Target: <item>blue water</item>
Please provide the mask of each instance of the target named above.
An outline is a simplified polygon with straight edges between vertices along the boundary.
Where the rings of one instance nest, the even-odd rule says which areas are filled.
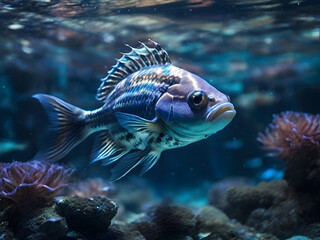
[[[271,1],[267,0],[253,1],[220,0],[216,1],[150,1],[23,1],[0,0],[0,7],[0,162],[29,161],[46,140],[48,119],[40,104],[30,96],[36,93],[45,93],[54,95],[84,109],[92,110],[102,106],[95,98],[96,91],[100,84],[100,79],[105,77],[122,53],[130,50],[125,44],[138,47],[139,41],[156,40],[167,51],[173,64],[198,75],[229,96],[237,111],[237,115],[226,128],[206,140],[181,148],[164,152],[159,162],[138,180],[144,182],[161,198],[184,204],[189,201],[186,195],[198,194],[202,195],[188,205],[194,206],[206,201],[208,189],[213,182],[235,177],[242,177],[254,182],[265,180],[282,179],[284,164],[275,157],[268,157],[256,140],[257,136],[272,120],[272,115],[289,110],[316,114],[320,112],[320,2],[315,0]],[[76,169],[76,174],[79,178],[98,177],[109,178],[110,168],[95,164],[89,165],[93,136],[89,138],[59,162]],[[139,172],[134,171],[120,181],[124,183],[137,176]],[[195,189],[204,189],[198,192],[194,193]]]

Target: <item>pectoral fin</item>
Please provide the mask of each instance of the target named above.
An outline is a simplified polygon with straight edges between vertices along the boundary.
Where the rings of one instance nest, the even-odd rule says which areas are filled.
[[[136,115],[126,113],[118,112],[115,115],[119,123],[122,127],[126,129],[130,132],[134,134],[146,135],[150,136],[150,134],[151,134],[158,131],[157,118],[153,120],[148,120],[140,117]],[[139,137],[143,137],[145,136],[141,136]]]

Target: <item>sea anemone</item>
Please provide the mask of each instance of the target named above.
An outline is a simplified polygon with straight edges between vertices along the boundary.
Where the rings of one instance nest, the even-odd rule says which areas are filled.
[[[259,133],[257,140],[261,143],[263,149],[276,153],[280,159],[284,161],[286,165],[285,178],[289,183],[292,186],[301,190],[302,188],[320,186],[320,114],[315,115],[297,112],[287,111],[274,116],[271,124],[266,129],[264,133]]]
[[[13,208],[31,207],[33,208],[48,205],[53,202],[53,198],[59,194],[59,190],[66,186],[72,171],[71,169],[67,169],[62,166],[48,162],[42,161],[30,161],[26,162],[0,163],[0,208],[4,209]]]

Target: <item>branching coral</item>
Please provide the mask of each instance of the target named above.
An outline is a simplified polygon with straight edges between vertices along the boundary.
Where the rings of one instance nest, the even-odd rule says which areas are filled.
[[[261,143],[263,149],[278,153],[279,158],[283,160],[286,164],[285,177],[291,186],[299,189],[320,186],[320,115],[313,115],[304,113],[287,111],[276,115],[275,114],[272,122],[264,133],[260,133],[257,140]]]
[[[0,163],[0,208],[23,207],[28,206],[33,207],[42,206],[52,202],[53,198],[57,195],[59,190],[67,184],[72,171],[71,169],[67,169],[62,166],[44,161],[31,161],[23,163],[19,162],[7,163]]]

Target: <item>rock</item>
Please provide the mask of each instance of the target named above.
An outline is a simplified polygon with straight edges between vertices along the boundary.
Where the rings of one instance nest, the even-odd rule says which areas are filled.
[[[82,198],[76,197],[66,197],[59,200],[56,204],[56,209],[58,213],[66,218],[67,223],[70,228],[76,231],[86,234],[95,234],[107,231],[112,219],[116,214],[118,209],[118,205],[113,201],[105,197]]]
[[[39,231],[43,233],[48,236],[52,236],[57,235],[57,239],[66,235],[67,231],[66,223],[65,218],[59,217],[54,217],[56,218],[52,218],[48,219],[42,223],[39,227]]]
[[[246,240],[246,238],[238,233],[233,231],[228,231],[224,232],[218,232],[212,233],[208,236],[204,238],[201,239],[203,240],[236,240]]]
[[[207,205],[203,207],[198,211],[198,215],[197,215],[199,223],[199,231],[203,233],[209,232],[220,231],[225,231],[230,230],[231,226],[230,225],[230,221],[229,217],[220,210],[212,206]]]
[[[224,207],[222,205],[222,209],[229,217],[234,218],[242,222],[245,222],[253,210],[260,208],[268,208],[272,206],[275,202],[279,202],[286,197],[286,193],[288,190],[288,186],[286,181],[275,181],[271,182],[262,182],[258,185],[254,187],[250,186],[243,186],[231,188],[226,192]]]
[[[307,225],[303,230],[303,235],[310,237],[308,238],[316,239],[320,239],[320,222],[316,223],[315,223]]]
[[[109,229],[107,233],[103,235],[103,239],[108,240],[146,240],[146,238],[137,230],[129,226],[127,226],[123,224],[112,224],[109,228]]]
[[[188,236],[193,237],[197,235],[198,231],[198,223],[195,215],[191,209],[181,206],[173,206],[164,204],[154,206],[148,209],[145,217],[134,223],[133,226],[141,232],[144,237],[148,240],[155,240],[166,239],[166,240],[175,239],[173,240],[183,239]]]
[[[197,223],[195,215],[191,209],[181,206],[157,205],[159,206],[152,207],[147,211],[147,215],[151,218],[153,223],[159,228],[162,236],[167,236],[167,238],[171,237],[171,236],[175,237],[182,236],[192,236],[196,234],[196,225]]]
[[[319,224],[320,220],[319,200],[312,194],[304,192],[297,192],[293,187],[289,186],[285,180],[280,181],[263,182],[254,187],[238,187],[229,189],[226,193],[223,210],[229,217],[234,218],[247,225],[254,228],[261,233],[269,233],[274,235],[279,238],[284,239],[296,235],[302,234],[311,238],[320,238]]]
[[[4,221],[0,221],[0,240],[15,240],[15,238],[13,232],[12,233],[8,226],[8,222]]]
[[[263,232],[271,233],[277,236],[281,239],[286,238],[291,236],[299,231],[300,225],[303,222],[301,218],[300,213],[297,209],[299,209],[297,202],[293,201],[286,201],[274,206],[273,206],[268,209],[264,209],[260,208],[254,210],[250,215],[247,221],[247,225],[251,226],[258,230],[258,231]]]
[[[157,225],[149,220],[140,220],[138,221],[133,223],[132,226],[140,232],[147,240],[160,239],[161,235],[161,229],[157,227]]]
[[[72,231],[71,231],[67,233],[67,239],[70,240],[84,240],[84,238],[82,234],[78,232]]]
[[[293,236],[293,237],[286,239],[289,240],[312,240],[309,238],[304,236],[296,235],[298,236]]]
[[[219,207],[223,203],[224,199],[222,199],[225,193],[228,189],[232,187],[247,186],[251,186],[253,185],[253,181],[246,178],[240,177],[234,177],[232,178],[227,178],[220,181],[212,184],[208,194],[208,198],[210,205],[213,205]]]
[[[23,223],[22,223],[20,228],[16,230],[17,234],[20,238],[34,240],[58,240],[66,236],[67,232],[67,226],[65,218],[57,214],[54,207],[50,207],[41,212],[39,215],[27,220]]]

